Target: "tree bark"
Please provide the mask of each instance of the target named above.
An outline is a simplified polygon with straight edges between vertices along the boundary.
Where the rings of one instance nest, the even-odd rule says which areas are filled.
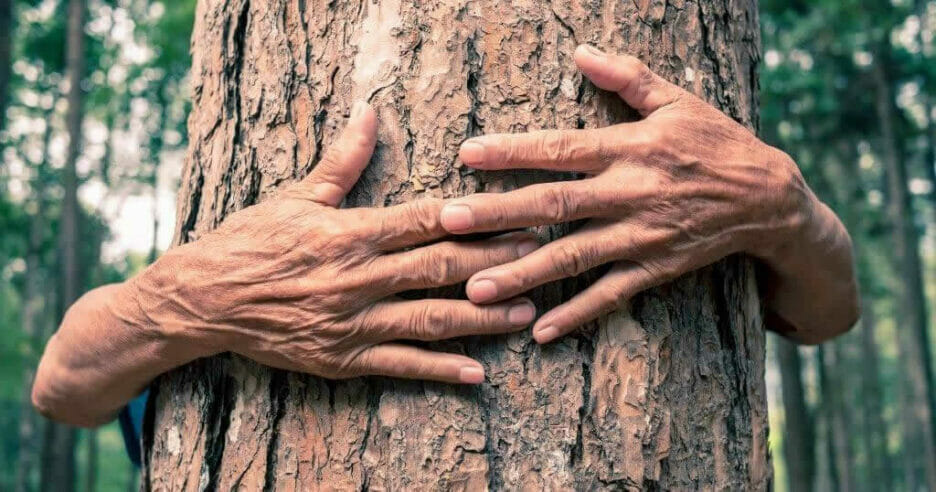
[[[900,151],[895,131],[896,115],[895,104],[887,69],[889,58],[886,48],[877,49],[872,69],[877,117],[881,124],[880,149],[887,175],[889,215],[893,228],[892,235],[900,272],[900,281],[895,283],[901,324],[905,329],[898,330],[898,345],[903,362],[902,393],[904,456],[904,462],[909,468],[906,474],[909,491],[922,488],[936,491],[936,396],[933,381],[927,317],[919,249],[919,237],[912,221],[912,206],[908,189],[906,165]]]
[[[84,0],[70,0],[68,6],[68,19],[66,41],[66,68],[68,84],[66,127],[69,138],[63,175],[64,195],[59,228],[62,293],[61,299],[64,307],[71,305],[81,294],[81,280],[78,247],[78,222],[79,218],[77,192],[78,182],[76,165],[81,149],[84,93],[82,87],[85,69],[85,23],[86,5]],[[75,456],[76,430],[65,425],[51,422],[47,426],[43,452],[43,471],[41,479],[42,491],[69,491],[75,489]]]
[[[802,364],[797,345],[785,339],[776,337],[776,352],[780,367],[784,415],[783,454],[787,468],[788,490],[806,492],[812,490],[815,473],[815,431],[811,413],[807,406],[802,380]]]
[[[527,333],[447,342],[437,346],[470,354],[484,362],[489,381],[477,388],[372,378],[336,382],[271,370],[232,355],[197,362],[161,378],[153,398],[154,411],[145,440],[144,484],[155,490],[270,488],[278,490],[349,489],[563,489],[672,488],[767,489],[771,480],[764,381],[764,335],[752,264],[737,256],[638,297],[628,307],[557,343],[538,347]],[[754,1],[644,2],[394,0],[378,2],[204,0],[199,3],[193,37],[193,112],[189,121],[190,147],[180,190],[176,243],[189,242],[217,226],[228,214],[265,198],[280,185],[306,175],[345,121],[353,100],[368,99],[379,113],[379,144],[371,165],[347,201],[351,205],[385,206],[429,195],[451,197],[484,190],[499,191],[559,177],[539,172],[485,173],[462,168],[455,157],[461,140],[482,133],[602,126],[633,117],[616,98],[599,92],[578,74],[571,57],[576,44],[590,42],[607,51],[636,54],[664,76],[705,98],[748,127],[756,128],[758,39],[757,11]],[[582,288],[584,277],[554,284],[532,293],[542,310]],[[565,233],[567,227],[537,228],[544,241]]]

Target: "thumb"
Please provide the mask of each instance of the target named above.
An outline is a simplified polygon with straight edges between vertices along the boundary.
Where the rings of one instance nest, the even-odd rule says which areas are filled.
[[[645,116],[676,100],[683,91],[653,72],[637,58],[627,55],[609,55],[590,45],[579,45],[574,54],[575,62],[581,71],[597,86],[602,89],[616,92],[627,104]]]
[[[376,144],[376,113],[364,100],[354,104],[349,122],[337,141],[333,143],[303,182],[305,188],[310,190],[312,200],[327,206],[337,207],[357,181],[370,160]]]

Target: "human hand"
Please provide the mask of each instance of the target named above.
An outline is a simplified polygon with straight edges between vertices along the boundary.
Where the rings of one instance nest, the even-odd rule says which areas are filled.
[[[815,201],[792,159],[760,141],[753,133],[697,97],[660,78],[633,56],[609,56],[585,45],[575,51],[577,66],[598,88],[613,91],[643,116],[643,120],[597,129],[544,131],[513,135],[493,134],[472,138],[461,145],[460,158],[466,165],[483,170],[514,169],[542,169],[588,173],[588,179],[535,185],[500,195],[478,194],[453,201],[443,208],[440,221],[448,231],[459,234],[508,229],[590,219],[581,229],[511,263],[496,266],[473,275],[466,286],[469,299],[479,304],[507,299],[542,284],[581,273],[607,263],[614,263],[609,272],[577,296],[543,315],[534,326],[533,336],[543,344],[617,308],[634,294],[739,251],[766,258],[803,224]]]
[[[531,234],[516,233],[476,242],[443,242],[407,249],[448,235],[439,221],[442,200],[425,199],[394,207],[336,209],[356,181],[372,155],[376,140],[376,117],[371,107],[359,102],[344,133],[307,178],[272,199],[233,214],[218,229],[193,243],[169,251],[157,264],[134,282],[143,313],[189,347],[195,341],[201,356],[229,350],[273,367],[306,372],[329,378],[343,378],[369,374],[460,383],[479,383],[485,378],[481,364],[465,356],[428,350],[394,342],[401,339],[434,340],[470,335],[502,333],[521,329],[533,320],[536,310],[527,298],[480,306],[465,300],[403,300],[393,295],[403,291],[436,287],[462,282],[479,270],[518,259],[539,246]]]

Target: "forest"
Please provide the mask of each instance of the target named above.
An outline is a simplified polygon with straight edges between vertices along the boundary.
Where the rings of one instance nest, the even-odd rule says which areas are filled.
[[[766,375],[774,485],[777,490],[936,490],[936,327],[936,2],[924,0],[764,1],[760,2],[759,136],[794,157],[811,188],[838,214],[852,235],[862,303],[862,318],[848,334],[817,346],[797,346],[771,333],[768,337]],[[48,478],[66,472],[77,491],[137,490],[141,474],[129,461],[117,423],[92,430],[71,429],[43,419],[33,410],[29,396],[39,357],[70,303],[92,287],[122,281],[143,269],[170,246],[176,218],[176,198],[189,133],[191,40],[196,14],[196,1],[155,2],[139,0],[0,0],[0,335],[0,490],[49,490]]]

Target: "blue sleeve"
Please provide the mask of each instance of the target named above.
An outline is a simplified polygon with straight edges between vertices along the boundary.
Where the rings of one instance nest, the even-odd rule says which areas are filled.
[[[138,467],[141,465],[141,444],[143,420],[148,398],[148,389],[141,394],[129,402],[121,411],[118,418],[128,456],[133,464]]]

